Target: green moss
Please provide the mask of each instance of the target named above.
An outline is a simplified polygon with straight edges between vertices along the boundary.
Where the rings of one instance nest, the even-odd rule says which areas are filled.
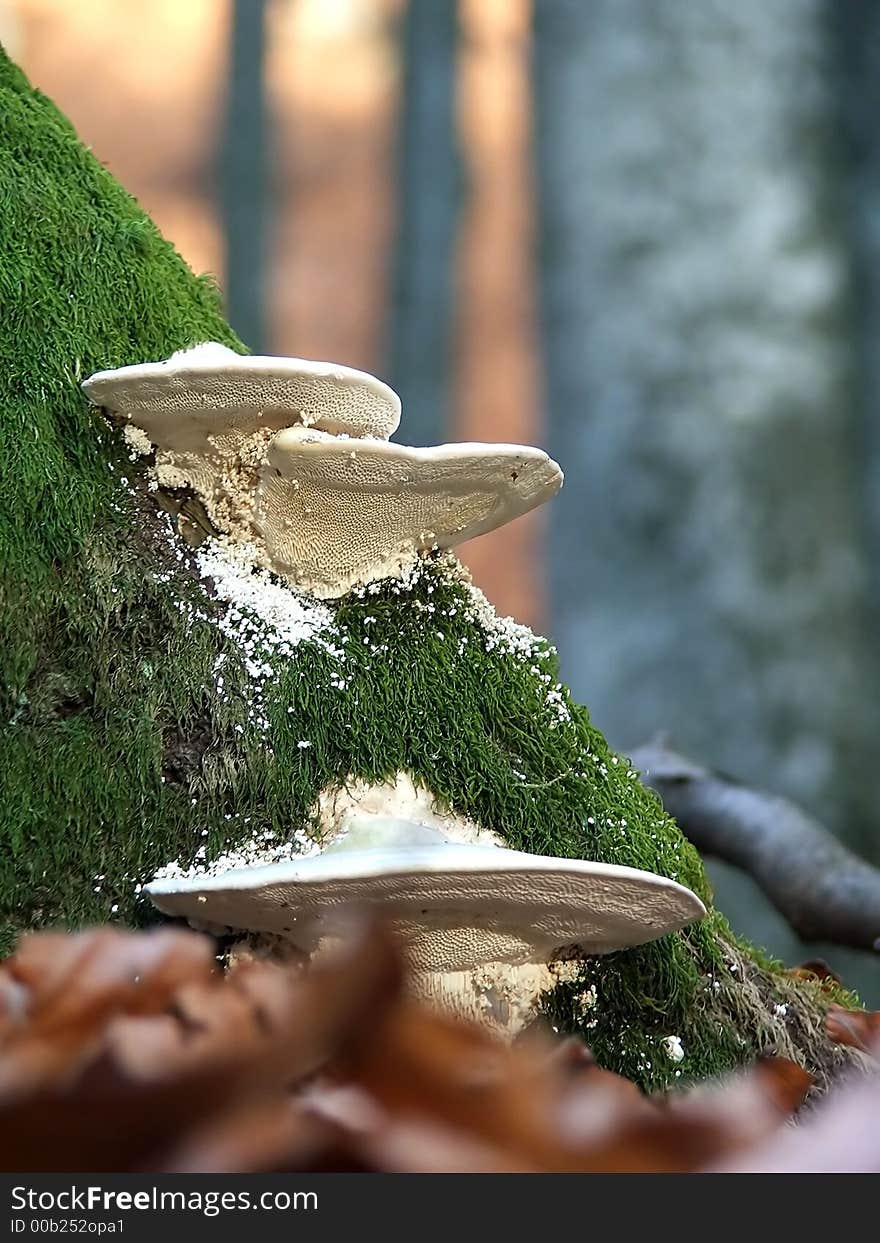
[[[78,384],[95,370],[153,358],[210,338],[239,347],[223,318],[213,282],[194,276],[132,200],[76,138],[68,122],[0,57],[0,566],[2,733],[0,737],[0,948],[8,947],[18,929],[112,919],[138,924],[155,917],[136,887],[170,859],[189,863],[202,848],[206,859],[255,836],[284,842],[305,826],[318,791],[350,776],[379,779],[408,770],[454,809],[500,831],[513,846],[547,854],[600,859],[660,871],[709,897],[700,860],[658,803],[557,683],[555,654],[543,641],[526,657],[496,640],[473,615],[473,597],[440,563],[426,563],[406,592],[392,586],[336,606],[332,645],[309,641],[272,660],[272,676],[254,683],[241,647],[218,626],[224,608],[209,595],[117,436],[85,402]],[[603,1061],[646,1083],[674,1082],[676,1065],[657,1053],[662,1036],[679,1034],[686,1051],[685,1075],[703,1075],[736,1063],[767,1043],[767,995],[745,1002],[730,967],[738,953],[719,915],[683,934],[587,964],[583,980],[559,988],[546,1005],[559,1024],[584,1033]],[[587,1013],[583,998],[592,986],[601,1002]],[[752,968],[772,991],[773,972]]]

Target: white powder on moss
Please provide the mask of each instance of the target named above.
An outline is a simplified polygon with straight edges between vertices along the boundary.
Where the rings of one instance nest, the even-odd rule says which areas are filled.
[[[250,721],[265,730],[269,724],[265,708],[265,692],[277,675],[274,659],[287,657],[302,643],[314,643],[340,660],[345,660],[345,653],[333,640],[339,638],[333,613],[327,606],[275,580],[271,573],[255,564],[256,550],[252,545],[235,543],[222,538],[208,540],[194,555],[201,577],[212,581],[215,596],[226,606],[217,616],[208,619],[238,647],[254,692]],[[220,699],[226,698],[223,668],[226,657],[220,654],[214,664],[215,688]]]
[[[256,627],[247,624],[247,612],[264,623],[263,643],[268,653],[274,648],[284,655],[303,642],[318,642],[329,651],[339,654],[324,636],[335,631],[333,612],[323,604],[276,581],[271,573],[257,565],[258,551],[252,544],[233,543],[221,538],[209,540],[198,549],[195,559],[201,575],[212,580],[216,596],[230,605],[217,624],[230,638],[239,639]]]
[[[337,642],[340,638],[332,611],[327,606],[276,581],[270,572],[253,563],[253,546],[233,543],[223,537],[207,540],[193,556],[206,593],[209,581],[219,606],[218,610],[177,595],[173,603],[187,619],[216,626],[238,650],[251,685],[251,696],[246,705],[249,722],[264,731],[269,727],[264,694],[278,675],[278,658],[286,658],[302,643],[313,643],[343,663],[346,655]],[[229,702],[230,695],[225,676],[226,653],[220,653],[213,662],[214,689],[220,702]],[[187,559],[170,525],[166,529],[172,556],[182,566]],[[171,583],[175,571],[168,569],[155,574],[156,582]],[[243,726],[237,723],[235,730],[243,733]]]
[[[290,839],[282,844],[275,841],[275,835],[270,831],[259,834],[253,839],[223,853],[211,861],[206,861],[206,847],[200,848],[191,866],[185,867],[175,862],[168,863],[157,870],[153,880],[182,879],[188,880],[218,876],[235,869],[267,866],[317,854],[320,849],[318,842],[303,830],[297,830]]]
[[[680,1037],[676,1035],[670,1035],[662,1039],[661,1043],[666,1054],[672,1061],[676,1063],[680,1062],[684,1059],[685,1055],[682,1043]]]
[[[441,572],[447,580],[463,587],[466,594],[465,617],[477,627],[484,637],[486,652],[500,651],[530,665],[530,673],[545,685],[545,703],[550,712],[552,727],[571,722],[571,716],[567,703],[567,691],[563,684],[557,682],[535,662],[547,654],[554,654],[555,650],[527,626],[516,621],[512,617],[499,615],[484,593],[472,581],[469,573],[453,556],[446,556],[440,563]]]

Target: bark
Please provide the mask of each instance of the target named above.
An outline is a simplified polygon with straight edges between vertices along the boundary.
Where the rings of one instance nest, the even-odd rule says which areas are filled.
[[[669,749],[660,741],[636,749],[631,759],[645,783],[657,792],[664,805],[702,855],[723,859],[749,874],[800,937],[859,949],[880,950],[880,871],[852,853],[794,803],[763,791],[751,789]]]

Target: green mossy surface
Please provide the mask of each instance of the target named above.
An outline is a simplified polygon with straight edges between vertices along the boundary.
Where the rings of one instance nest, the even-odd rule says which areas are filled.
[[[455,810],[499,831],[517,849],[633,865],[676,878],[710,900],[699,856],[562,687],[557,703],[555,652],[542,642],[527,659],[492,640],[472,614],[469,590],[440,564],[427,563],[404,594],[389,585],[364,598],[347,597],[335,609],[332,652],[312,641],[270,658],[273,674],[256,687],[240,645],[217,626],[224,609],[208,592],[114,429],[89,408],[78,386],[92,371],[165,356],[202,340],[216,340],[241,348],[224,321],[215,285],[193,275],[133,201],[77,139],[69,123],[0,56],[0,680],[3,698],[0,749],[0,951],[24,928],[115,920],[138,924],[156,918],[135,887],[172,859],[188,864],[202,848],[207,859],[256,836],[283,842],[308,825],[310,809],[321,789],[350,777],[381,779],[407,770]],[[734,943],[722,918],[713,912],[707,921],[648,946],[588,962],[583,979],[560,987],[547,1001],[547,1013],[563,1028],[582,1031],[603,1062],[652,1087],[720,1071],[784,1040],[787,1029],[772,1007],[795,987]],[[792,1046],[809,1063],[834,1060],[812,1028]],[[793,1003],[818,1022],[822,1000],[801,987]],[[687,1054],[679,1066],[662,1053],[662,1038],[675,1034]],[[742,970],[761,982],[744,1000]]]

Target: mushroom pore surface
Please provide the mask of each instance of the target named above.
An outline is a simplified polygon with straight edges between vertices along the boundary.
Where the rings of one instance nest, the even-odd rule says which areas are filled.
[[[292,427],[279,432],[270,443],[258,490],[255,521],[272,567],[300,587],[323,599],[339,596],[358,584],[399,574],[422,550],[449,548],[501,525],[537,506],[556,492],[562,483],[562,470],[541,450],[525,446],[498,444],[451,444],[422,449],[373,440],[356,442],[338,439],[314,430]]]

